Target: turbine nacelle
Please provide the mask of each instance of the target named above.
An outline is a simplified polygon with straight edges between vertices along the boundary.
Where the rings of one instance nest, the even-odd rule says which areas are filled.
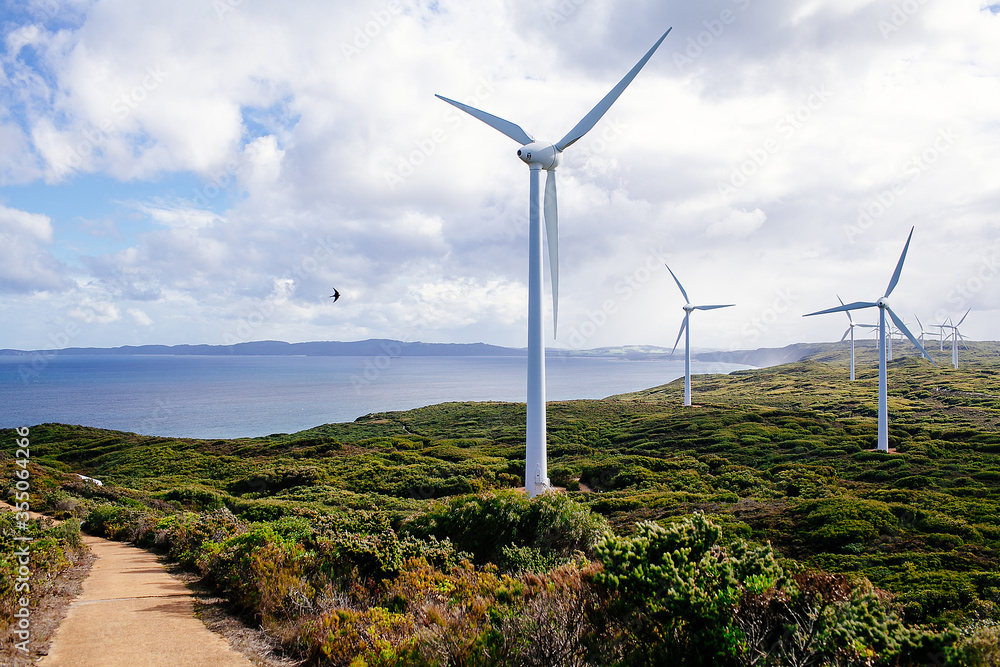
[[[562,152],[556,148],[553,144],[539,141],[534,141],[517,149],[517,156],[524,162],[533,168],[537,165],[540,169],[550,170],[556,168],[561,162]]]
[[[683,310],[689,313],[694,311],[696,308],[695,306],[689,303],[686,303],[682,308],[684,309]]]

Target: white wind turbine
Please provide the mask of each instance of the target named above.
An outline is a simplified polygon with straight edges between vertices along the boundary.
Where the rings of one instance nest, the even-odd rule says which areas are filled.
[[[547,474],[544,347],[543,342],[542,282],[543,268],[540,183],[540,171],[546,170],[544,205],[545,231],[551,276],[553,307],[554,333],[557,329],[558,307],[558,230],[555,170],[561,162],[562,152],[592,129],[636,76],[672,29],[666,31],[640,60],[608,94],[561,139],[554,144],[536,140],[518,125],[462,103],[437,95],[441,99],[482,121],[520,144],[517,155],[530,168],[529,197],[528,346],[525,486],[530,498],[551,488]]]
[[[952,359],[954,368],[958,370],[958,342],[960,338],[964,345],[964,338],[959,331],[959,327],[964,321],[971,311],[970,307],[957,324],[951,324],[951,320],[949,319],[947,327],[942,325],[941,330],[943,334],[944,328],[949,328],[952,332],[949,337],[952,339]]]
[[[668,270],[675,281],[685,300],[683,308],[685,312],[684,318],[682,322],[677,339],[670,355],[672,355],[680,341],[681,336],[684,335],[685,339],[685,369],[684,402],[684,406],[691,406],[690,340],[690,333],[689,320],[691,312],[695,310],[709,310],[735,306],[735,304],[715,305],[704,305],[696,306],[691,304],[688,295],[678,279],[668,265]]]
[[[922,345],[925,341],[926,332],[922,325],[922,324],[918,317],[914,314],[915,319],[920,329],[920,333],[918,339]]]
[[[808,316],[874,307],[879,308],[879,382],[878,431],[877,450],[888,451],[887,385],[886,374],[886,313],[888,312],[892,322],[898,327],[932,364],[936,365],[921,344],[906,327],[904,323],[889,307],[888,298],[898,282],[913,231],[912,227],[907,241],[884,295],[875,302],[856,302],[807,314]]]
[[[849,311],[844,311],[849,320],[849,326],[843,335],[838,344],[842,344],[848,335],[850,335],[851,341],[850,370],[850,381],[855,381],[855,343],[854,328],[859,327],[873,329],[877,329],[876,325],[871,325],[855,323]],[[838,294],[838,299],[843,307],[844,303]]]

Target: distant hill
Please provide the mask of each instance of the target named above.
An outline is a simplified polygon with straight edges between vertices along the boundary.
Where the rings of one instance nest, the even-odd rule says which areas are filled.
[[[231,345],[156,345],[124,346],[111,348],[75,347],[56,350],[59,354],[76,355],[245,355],[268,356],[508,356],[525,356],[525,350],[478,343],[457,344],[443,343],[405,342],[387,339],[368,339],[370,340],[344,342],[336,341],[325,341],[294,343],[275,341],[248,342]],[[25,355],[33,352],[18,350],[0,350],[2,355]]]
[[[692,355],[694,359],[703,362],[718,362],[743,364],[761,368],[800,361],[813,355],[830,352],[836,345],[831,343],[798,343],[779,348],[761,348],[753,350],[720,351],[703,353]]]
[[[226,355],[293,356],[502,356],[506,357],[527,356],[526,348],[512,348],[480,343],[438,343],[408,342],[386,339],[369,339],[361,341],[322,341],[295,343],[276,341],[245,342],[232,345],[147,345],[106,348],[90,347],[74,347],[43,352],[71,355]],[[701,362],[721,362],[763,367],[799,361],[811,355],[832,351],[833,343],[798,343],[781,348],[763,348],[754,350],[714,351],[692,354],[694,359]],[[582,350],[548,349],[545,354],[552,357],[610,357],[631,360],[671,359],[670,349],[652,345],[627,345]],[[0,349],[0,355],[30,355],[41,351]],[[677,352],[672,358],[683,359],[682,352]]]

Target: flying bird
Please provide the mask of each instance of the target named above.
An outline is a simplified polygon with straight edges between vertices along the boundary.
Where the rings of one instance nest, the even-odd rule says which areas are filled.
[[[338,299],[339,299],[341,295],[337,289],[333,287],[334,291],[334,294],[329,297],[333,299],[335,304]]]

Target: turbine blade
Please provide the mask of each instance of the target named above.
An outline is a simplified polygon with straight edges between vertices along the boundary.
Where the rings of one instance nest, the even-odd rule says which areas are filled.
[[[531,143],[534,139],[519,126],[511,122],[451,99],[435,94],[436,97],[454,106],[487,124],[514,140],[523,145]]]
[[[922,333],[924,332],[924,329],[918,317],[914,314],[914,316]]]
[[[667,30],[643,57],[608,94],[555,145],[558,151],[564,150],[588,133],[619,97],[624,90],[632,81],[657,49],[672,29],[672,27]]]
[[[853,324],[853,320],[851,316],[849,311],[844,311],[850,322]],[[842,306],[845,305],[842,299],[837,295],[838,300]]]
[[[686,303],[690,303],[690,300],[685,290],[674,273],[672,271],[669,266],[665,264],[666,267],[675,281],[681,292],[684,298]]]
[[[958,324],[954,325],[957,327],[961,325],[971,311],[971,307],[970,307],[965,314],[958,323]]]
[[[891,319],[899,330],[906,335],[909,340],[921,351],[922,355],[928,359],[933,365],[938,366],[917,339],[908,329],[900,318],[886,305],[886,310],[890,316]]]
[[[671,357],[678,346],[680,340],[684,333],[687,323],[688,319],[686,314],[683,320],[674,346],[671,352]]]
[[[735,304],[726,304],[724,305],[713,305],[695,306],[694,309],[697,310],[709,310],[722,308],[735,306]]]
[[[558,244],[558,221],[556,181],[555,170],[547,170],[544,198],[544,215],[550,270],[553,307],[554,337],[557,331],[558,315],[558,295],[559,273]]]
[[[803,315],[804,317],[808,316],[853,310],[872,307],[876,307],[878,304],[871,302],[852,302],[852,303],[832,308]]]
[[[883,297],[888,297],[894,289],[899,279],[901,271],[912,235],[914,228],[911,227],[911,231],[898,262],[896,268],[885,293]]]

